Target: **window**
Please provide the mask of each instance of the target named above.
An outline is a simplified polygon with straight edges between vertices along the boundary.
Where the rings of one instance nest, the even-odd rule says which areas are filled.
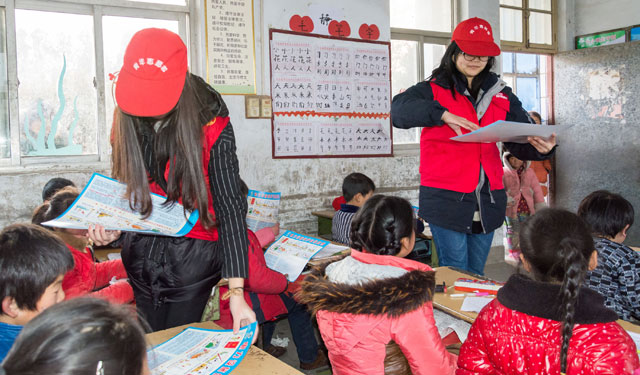
[[[503,78],[522,102],[522,106],[528,111],[535,111],[541,114],[543,123],[547,123],[550,110],[550,67],[550,56],[531,54],[502,52],[502,62]]]
[[[179,34],[187,41],[189,6],[186,0],[138,0],[117,2],[112,7],[101,0],[76,0],[72,2],[55,0],[0,0],[0,121],[0,166],[5,166],[50,163],[107,162],[110,154],[109,137],[115,103],[112,92],[112,78],[120,67],[126,45],[134,33],[143,28],[152,27],[166,28]]]
[[[396,95],[430,76],[433,69],[438,66],[448,44],[450,40],[453,22],[453,0],[391,0],[390,5],[392,88],[392,95]],[[419,141],[421,128],[417,128],[404,130],[393,128],[393,140],[395,145],[407,144],[416,145]]]
[[[501,44],[503,49],[513,51],[524,51],[555,52],[557,49],[556,26],[556,0],[500,0],[500,26]]]

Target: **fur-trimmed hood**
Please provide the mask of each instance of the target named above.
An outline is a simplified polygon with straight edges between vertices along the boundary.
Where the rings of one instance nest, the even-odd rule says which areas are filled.
[[[297,296],[300,303],[307,304],[310,310],[314,314],[321,310],[338,313],[357,314],[384,315],[393,318],[417,309],[426,303],[432,301],[435,285],[435,272],[422,263],[395,257],[360,253],[352,250],[352,257],[362,263],[364,267],[377,264],[398,267],[407,271],[402,276],[390,278],[383,278],[352,285],[330,281],[326,273],[327,268],[330,264],[341,261],[345,258],[319,265],[313,268],[311,272],[305,279]]]

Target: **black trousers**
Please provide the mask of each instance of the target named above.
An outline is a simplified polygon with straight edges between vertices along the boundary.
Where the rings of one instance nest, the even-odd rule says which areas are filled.
[[[218,242],[182,237],[165,237],[132,233],[126,233],[122,243],[122,260],[133,288],[138,310],[153,331],[161,330],[185,324],[199,321],[213,286],[220,280],[223,261],[222,251],[218,247]]]

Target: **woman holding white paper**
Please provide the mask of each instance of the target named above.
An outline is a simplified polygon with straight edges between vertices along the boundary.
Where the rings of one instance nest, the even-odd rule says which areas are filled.
[[[460,23],[454,31],[451,42],[441,61],[428,80],[419,83],[393,98],[391,112],[393,126],[404,129],[422,127],[420,168],[421,178],[419,216],[429,223],[436,245],[440,266],[457,266],[482,275],[491,244],[494,230],[502,225],[506,208],[506,196],[502,182],[502,165],[499,151],[494,143],[465,143],[449,140],[454,136],[464,134],[499,120],[532,122],[513,91],[491,70],[501,49],[493,41],[492,29],[488,22],[479,18],[472,18]],[[528,144],[504,143],[507,149],[521,160],[536,160],[549,159],[553,154],[556,140],[554,135],[548,139],[530,136]]]

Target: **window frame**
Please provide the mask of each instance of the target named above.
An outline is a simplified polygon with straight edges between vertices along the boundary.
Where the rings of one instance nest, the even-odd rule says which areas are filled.
[[[130,1],[126,0],[0,0],[0,7],[5,9],[7,60],[7,73],[9,120],[10,154],[9,158],[0,158],[0,170],[4,171],[24,167],[49,169],[53,167],[86,167],[88,163],[95,164],[105,167],[110,163],[110,149],[106,109],[106,101],[111,94],[110,85],[105,80],[103,33],[103,18],[108,16],[154,19],[177,21],[179,33],[188,46],[192,46],[193,29],[195,8],[193,0],[185,0],[185,5],[162,4]],[[23,156],[20,146],[21,126],[19,115],[17,50],[15,9],[86,15],[93,16],[94,50],[95,67],[93,84],[96,91],[96,104],[97,152],[93,154],[56,156]],[[189,48],[190,63],[200,63],[198,48]]]
[[[390,39],[417,42],[418,46],[416,55],[417,72],[416,83],[427,78],[424,68],[424,44],[437,44],[442,45],[446,48],[450,42],[453,29],[456,24],[455,19],[457,11],[457,0],[450,0],[451,12],[451,29],[449,32],[433,31],[418,29],[412,29],[391,27]],[[414,155],[419,149],[421,128],[413,128],[416,132],[416,141],[412,143],[394,143],[393,147],[395,156],[410,155]]]
[[[522,0],[522,7],[499,4],[499,9],[507,9],[518,10],[522,12],[522,42],[509,41],[500,39],[501,46],[501,50],[508,52],[521,52],[541,54],[557,53],[558,49],[557,26],[557,17],[558,11],[557,0],[551,0],[551,10],[549,11],[529,7],[529,0]],[[529,40],[529,21],[531,12],[547,14],[551,15],[551,21],[552,28],[551,33],[552,45],[532,43]],[[502,19],[499,20],[502,24]]]

